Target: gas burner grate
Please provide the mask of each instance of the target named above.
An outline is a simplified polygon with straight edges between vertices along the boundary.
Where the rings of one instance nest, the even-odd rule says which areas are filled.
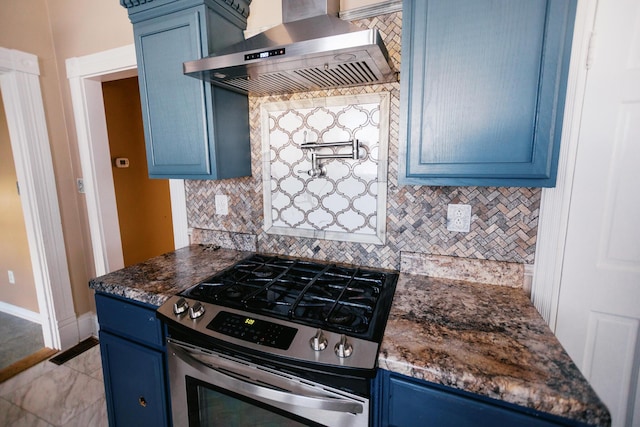
[[[345,267],[332,264],[325,264],[308,261],[256,254],[215,275],[182,294],[202,301],[290,320],[344,333],[362,334],[366,333],[373,319],[382,290],[388,275],[381,272],[355,267]]]

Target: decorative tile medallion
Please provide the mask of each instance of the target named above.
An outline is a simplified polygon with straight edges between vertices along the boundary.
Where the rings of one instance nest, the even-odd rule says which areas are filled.
[[[389,93],[378,93],[353,96],[328,97],[261,104],[263,171],[264,232],[272,234],[366,243],[383,244],[385,240],[389,117]]]

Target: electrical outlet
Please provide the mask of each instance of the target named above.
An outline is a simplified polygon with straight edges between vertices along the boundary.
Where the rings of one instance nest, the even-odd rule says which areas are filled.
[[[8,275],[9,283],[11,284],[15,284],[15,276],[13,271],[12,270],[8,270]]]
[[[463,204],[449,204],[447,211],[447,228],[449,231],[460,232],[470,232],[471,214],[471,206]]]
[[[219,215],[228,215],[228,196],[226,195],[215,195],[215,213]]]

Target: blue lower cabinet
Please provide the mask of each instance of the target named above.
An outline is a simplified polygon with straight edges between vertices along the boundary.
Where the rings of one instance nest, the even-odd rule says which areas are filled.
[[[100,331],[99,336],[109,423],[111,427],[131,426],[142,427],[161,427],[170,425],[168,381],[166,375],[166,354],[160,322],[155,318],[155,309],[117,298],[96,294],[96,302]]]
[[[109,421],[109,426],[168,426],[166,390],[164,375],[164,354],[136,344],[106,332],[100,332],[100,341],[106,392]]]
[[[577,426],[581,425],[552,416],[543,414],[527,409],[508,404],[500,405],[489,399],[386,371],[379,370],[374,389],[374,397],[373,424],[382,427],[462,427],[466,426],[481,427],[510,426],[528,427]]]

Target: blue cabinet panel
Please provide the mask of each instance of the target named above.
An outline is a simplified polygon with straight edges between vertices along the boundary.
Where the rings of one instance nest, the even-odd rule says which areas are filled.
[[[214,87],[210,84],[183,74],[183,63],[209,55],[213,51],[243,39],[242,31],[246,24],[246,18],[234,16],[227,6],[204,0],[176,0],[159,2],[155,8],[145,4],[129,8],[129,15],[134,25],[134,35],[139,74],[139,79],[149,176],[153,178],[206,179],[224,179],[251,175],[251,163],[247,96]]]
[[[202,114],[207,93],[204,83],[184,75],[182,68],[183,62],[200,57],[201,47],[199,41],[199,12],[195,10],[185,13],[179,13],[166,18],[153,20],[138,24],[135,29],[136,50],[141,60],[139,66],[139,79],[141,90],[143,115],[145,119],[145,138],[147,142],[147,156],[150,175],[167,174],[209,174],[211,169],[208,145],[203,143],[207,138],[207,123]]]
[[[581,424],[506,403],[498,405],[496,401],[401,375],[384,370],[379,370],[376,380],[376,390],[373,415],[376,424],[381,427],[472,427],[516,426],[529,427],[580,426]]]
[[[119,297],[98,293],[96,297],[96,308],[100,329],[99,336],[109,423],[110,427],[131,426],[146,426],[161,427],[170,425],[169,396],[166,363],[166,349],[161,322],[155,317],[155,307],[144,305]]]
[[[403,32],[401,93],[400,184],[428,185],[554,186],[555,181],[576,0],[427,0],[423,1],[405,0],[403,4]]]
[[[164,376],[165,369],[164,354],[136,344],[106,332],[101,331],[99,336],[103,366],[109,423],[111,427],[122,426],[156,427],[168,425],[167,396]]]
[[[144,344],[155,348],[162,349],[164,345],[164,338],[160,320],[156,317],[155,308],[148,308],[133,304],[124,300],[114,298],[97,293],[95,297],[98,320],[101,330],[105,330],[110,332]]]

